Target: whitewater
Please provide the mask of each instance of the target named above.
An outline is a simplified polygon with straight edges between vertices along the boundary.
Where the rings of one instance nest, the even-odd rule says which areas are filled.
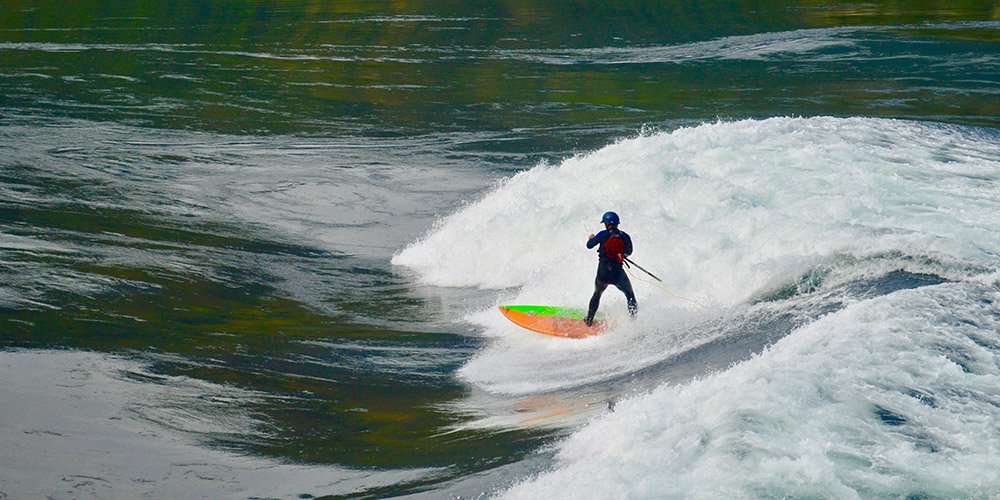
[[[393,264],[414,272],[420,284],[436,287],[489,290],[496,298],[491,307],[471,307],[463,314],[489,341],[457,373],[471,389],[502,399],[610,392],[614,409],[592,414],[553,448],[555,460],[497,494],[511,498],[550,498],[572,492],[574,497],[606,498],[809,496],[860,497],[893,495],[988,496],[1000,494],[1000,307],[1000,221],[1000,137],[991,129],[883,119],[817,117],[718,122],[668,131],[647,131],[592,152],[519,172],[441,221],[427,235],[394,255]],[[644,282],[634,283],[641,308],[638,320],[629,321],[621,295],[610,289],[601,306],[616,324],[609,334],[580,341],[547,338],[518,329],[495,312],[497,303],[530,303],[583,306],[591,293],[596,256],[583,245],[606,209],[618,211],[635,244],[634,260],[661,277],[668,292]],[[679,364],[702,367],[678,373]]]

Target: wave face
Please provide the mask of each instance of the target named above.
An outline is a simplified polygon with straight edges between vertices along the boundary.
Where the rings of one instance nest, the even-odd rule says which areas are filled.
[[[433,231],[395,256],[393,263],[413,269],[425,285],[496,289],[497,303],[587,304],[597,259],[583,244],[605,210],[618,210],[635,243],[635,260],[663,278],[667,293],[644,282],[635,283],[642,313],[629,322],[621,295],[610,289],[601,306],[618,326],[609,334],[575,343],[527,334],[489,310],[467,313],[492,341],[458,371],[467,383],[495,395],[541,395],[558,391],[592,391],[644,377],[646,385],[617,393],[615,411],[593,420],[560,445],[552,470],[517,485],[507,493],[514,498],[539,498],[570,490],[587,497],[818,495],[924,494],[949,496],[1000,492],[1000,479],[991,460],[1000,450],[1000,438],[990,424],[1000,418],[1000,319],[997,263],[1000,247],[995,209],[1000,201],[1000,151],[995,131],[880,119],[778,118],[711,124],[625,139],[595,152],[519,173],[439,224]],[[741,351],[731,364],[680,375],[669,367],[685,362],[707,366],[721,351]],[[884,286],[901,272],[907,285]],[[760,349],[740,346],[755,335]]]

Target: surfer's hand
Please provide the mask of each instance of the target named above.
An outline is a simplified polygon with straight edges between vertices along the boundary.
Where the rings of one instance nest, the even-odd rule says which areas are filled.
[[[595,237],[595,233],[594,235],[593,233],[589,235],[588,240],[593,239]]]

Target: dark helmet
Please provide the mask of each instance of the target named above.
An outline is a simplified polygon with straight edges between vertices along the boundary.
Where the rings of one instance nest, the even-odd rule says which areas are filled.
[[[620,225],[620,219],[618,214],[612,211],[607,211],[609,212],[604,213],[602,219],[602,223],[606,224],[615,225]]]

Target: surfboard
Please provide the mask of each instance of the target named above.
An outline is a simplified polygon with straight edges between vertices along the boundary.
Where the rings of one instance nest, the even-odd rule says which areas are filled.
[[[504,305],[499,307],[500,312],[508,319],[519,326],[534,332],[557,337],[576,338],[583,338],[601,333],[606,329],[607,324],[599,313],[592,326],[587,326],[584,321],[586,314],[585,310],[564,307],[536,305]]]

